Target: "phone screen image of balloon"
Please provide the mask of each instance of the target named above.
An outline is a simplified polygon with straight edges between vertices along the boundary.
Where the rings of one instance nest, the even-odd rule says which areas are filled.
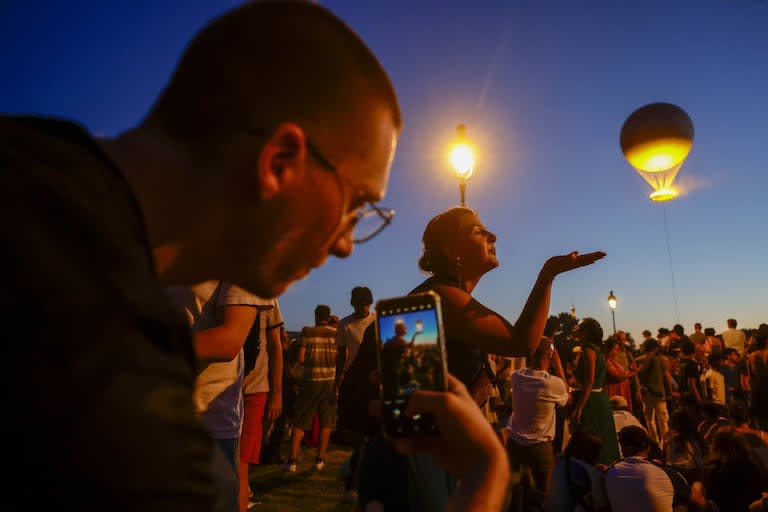
[[[382,387],[382,395],[385,429],[388,434],[396,436],[420,435],[437,432],[433,419],[424,415],[407,418],[404,413],[408,398],[416,390],[445,390],[445,353],[439,299],[435,294],[415,294],[410,296],[382,300],[377,305],[377,331],[379,338],[379,364]]]

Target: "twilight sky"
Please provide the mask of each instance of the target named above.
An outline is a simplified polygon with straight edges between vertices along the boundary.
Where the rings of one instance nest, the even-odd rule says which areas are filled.
[[[606,298],[611,289],[617,297],[616,325],[639,339],[641,331],[681,323],[690,333],[696,320],[721,332],[731,316],[745,329],[768,321],[768,163],[768,0],[537,1],[338,0],[322,2],[361,34],[388,69],[399,94],[405,123],[384,204],[399,211],[391,227],[343,261],[334,259],[280,296],[281,310],[290,331],[312,323],[314,305],[325,302],[341,317],[350,313],[349,292],[356,285],[369,285],[376,299],[405,294],[424,278],[417,268],[422,230],[435,213],[459,203],[458,184],[444,157],[458,123],[464,123],[480,150],[475,174],[468,185],[467,203],[498,236],[497,251],[502,265],[483,278],[473,295],[514,322],[546,257],[571,251],[605,250],[608,256],[592,266],[559,276],[554,283],[550,313],[556,314],[575,306],[577,317],[593,316],[609,334],[612,319]],[[191,36],[210,18],[241,2],[192,0],[84,1],[2,0],[0,10],[0,112],[48,114],[78,120],[96,134],[115,135],[137,123],[147,111]],[[658,100],[678,104],[692,117],[696,133],[693,148],[675,181],[687,192],[670,204],[649,201],[650,188],[623,158],[618,144],[623,120],[638,107]]]

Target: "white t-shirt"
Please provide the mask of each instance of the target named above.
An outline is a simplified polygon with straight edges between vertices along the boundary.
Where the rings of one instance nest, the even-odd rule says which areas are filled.
[[[259,322],[259,338],[261,342],[260,349],[253,369],[245,375],[243,385],[243,394],[251,394],[270,391],[269,374],[269,355],[268,350],[269,336],[273,334],[271,331],[283,325],[283,320],[277,299],[269,299],[269,305],[259,306],[259,313],[256,320]]]
[[[569,395],[563,380],[543,370],[526,368],[513,372],[511,378],[511,389],[513,413],[508,422],[507,427],[510,439],[521,445],[527,446],[537,443],[551,441],[555,434],[555,406],[563,406],[567,403]]]
[[[242,396],[242,383],[244,368],[243,349],[237,357],[227,362],[214,362],[209,364],[197,375],[193,399],[196,412],[215,439],[233,439],[239,436],[242,420],[243,409]],[[216,312],[217,308],[230,305],[247,305],[255,307],[264,303],[264,299],[259,298],[232,284],[224,283],[219,287],[219,281],[207,281],[191,287],[170,287],[167,291],[172,300],[185,314],[193,331],[203,330],[217,325]]]
[[[641,457],[628,457],[611,466],[605,475],[605,485],[611,509],[615,511],[628,512],[672,512],[674,489],[672,482],[664,470]]]
[[[375,313],[371,312],[366,317],[359,319],[352,314],[345,317],[340,321],[337,328],[335,342],[337,347],[346,347],[348,350],[344,370],[346,372],[355,358],[367,327],[375,320]]]
[[[702,378],[705,384],[705,388],[709,391],[711,401],[722,405],[726,405],[726,397],[725,382],[723,374],[712,368],[708,368]]]
[[[727,330],[721,333],[721,334],[725,348],[735,348],[741,356],[743,355],[746,349],[746,336],[743,330],[732,328],[728,328]]]

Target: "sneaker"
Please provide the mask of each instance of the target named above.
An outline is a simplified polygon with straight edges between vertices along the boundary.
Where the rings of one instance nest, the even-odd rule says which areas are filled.
[[[297,463],[295,459],[288,459],[286,463],[282,465],[282,469],[285,471],[289,472],[294,473],[297,471]]]
[[[354,490],[349,490],[344,493],[342,500],[345,503],[349,504],[353,504],[357,502],[358,498],[358,493]]]
[[[318,471],[323,469],[325,465],[325,461],[321,458],[316,458],[314,462],[314,466],[317,471],[318,469]]]

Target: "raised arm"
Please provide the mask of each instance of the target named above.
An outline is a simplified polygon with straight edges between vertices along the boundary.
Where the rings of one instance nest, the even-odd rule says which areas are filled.
[[[197,358],[202,361],[224,362],[232,360],[238,355],[244,344],[257,314],[257,308],[249,305],[227,305],[218,308],[217,314],[220,324],[214,327],[200,330],[194,333],[194,342]]]
[[[605,252],[594,252],[581,255],[575,251],[569,254],[549,258],[540,271],[522,311],[516,322],[512,324],[500,314],[483,305],[463,290],[445,285],[437,285],[434,290],[442,297],[446,331],[449,335],[469,341],[479,349],[490,353],[513,357],[530,356],[536,349],[544,329],[549,312],[551,289],[554,278],[562,273],[591,264],[605,256]]]

